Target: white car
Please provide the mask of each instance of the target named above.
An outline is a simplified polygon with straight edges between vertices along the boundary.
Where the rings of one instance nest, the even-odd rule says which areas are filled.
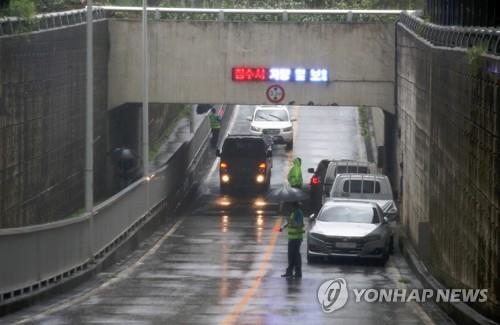
[[[296,119],[290,117],[289,111],[286,106],[257,106],[254,111],[253,115],[247,118],[251,121],[250,130],[251,134],[267,136],[273,140],[273,143],[286,144],[287,149],[293,149],[293,123]]]
[[[310,229],[307,236],[307,259],[309,263],[313,262],[320,257],[337,256],[371,258],[376,258],[384,265],[393,249],[393,232],[389,225],[390,218],[385,216],[380,207],[374,202],[340,201],[327,201],[318,214],[310,216]]]

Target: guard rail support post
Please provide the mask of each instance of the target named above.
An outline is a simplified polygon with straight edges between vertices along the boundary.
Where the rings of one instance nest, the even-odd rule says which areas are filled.
[[[283,11],[282,16],[282,20],[283,22],[287,22],[288,20],[288,13],[285,9],[285,11]]]
[[[224,11],[222,10],[220,10],[218,14],[218,21],[223,22],[224,20]]]
[[[352,11],[349,11],[347,14],[347,22],[351,23],[352,21],[353,15]]]

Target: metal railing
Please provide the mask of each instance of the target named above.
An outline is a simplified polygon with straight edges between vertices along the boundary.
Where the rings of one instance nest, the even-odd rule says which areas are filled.
[[[216,16],[218,21],[224,21],[226,15],[230,14],[251,15],[277,15],[281,16],[281,21],[287,22],[291,15],[328,15],[345,16],[345,21],[351,22],[355,16],[359,15],[370,16],[381,16],[388,15],[395,16],[399,15],[403,12],[410,14],[420,14],[420,10],[374,10],[352,9],[261,9],[253,8],[249,9],[229,8],[183,8],[147,7],[148,12],[154,13],[157,20],[162,13],[179,14],[211,14]],[[129,6],[100,6],[99,8],[108,12],[141,12],[143,7]]]
[[[157,212],[166,206],[181,201],[192,185],[196,178],[198,164],[201,159],[203,150],[209,138],[210,130],[208,118],[204,118],[189,141],[182,144],[164,166],[148,176],[141,179],[95,207],[93,216],[86,214],[75,218],[58,221],[52,223],[20,228],[0,229],[0,261],[4,262],[0,268],[0,307],[22,299],[27,296],[38,293],[67,279],[82,273],[103,259],[133,234]],[[225,110],[224,123],[231,119],[232,110]]]
[[[154,19],[160,19],[162,13],[179,14],[206,14],[213,15],[217,21],[224,21],[226,15],[238,14],[241,15],[267,15],[280,16],[283,22],[288,21],[290,17],[299,15],[322,16],[326,15],[335,16],[344,16],[346,22],[352,22],[356,16],[397,16],[403,13],[410,15],[420,15],[420,10],[379,10],[337,9],[235,9],[228,8],[226,9],[220,8],[179,8],[147,7],[148,12],[154,13]],[[16,17],[8,17],[0,19],[0,36],[10,35],[19,33],[39,31],[54,28],[79,24],[86,22],[86,9],[81,9],[62,12],[39,14],[28,20]],[[105,19],[107,13],[130,13],[134,12],[138,13],[142,12],[142,7],[124,6],[94,6],[94,19]]]
[[[465,48],[465,49],[477,46],[484,46],[485,52],[496,56],[500,55],[500,30],[496,29],[480,27],[443,26],[427,22],[416,16],[402,13],[399,22],[418,35],[436,46],[451,47]]]
[[[8,17],[0,19],[0,36],[9,35],[26,32],[32,32],[73,25],[81,24],[86,22],[86,9],[82,9],[80,10],[73,10],[61,12],[39,14],[30,19],[24,19],[16,17]],[[93,10],[93,18],[97,20],[105,18],[105,11],[98,7]]]

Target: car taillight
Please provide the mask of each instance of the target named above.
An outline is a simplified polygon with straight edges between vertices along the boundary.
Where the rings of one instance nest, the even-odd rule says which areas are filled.
[[[221,162],[220,164],[220,168],[222,169],[226,169],[228,166],[229,165],[225,162]]]
[[[320,180],[318,176],[316,175],[315,175],[311,177],[311,182],[310,180],[311,185],[318,185],[320,184]]]
[[[266,163],[260,163],[259,165],[259,169],[265,169],[266,167]]]

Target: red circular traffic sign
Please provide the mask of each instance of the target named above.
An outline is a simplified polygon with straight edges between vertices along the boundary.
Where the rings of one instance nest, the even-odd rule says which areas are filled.
[[[268,87],[266,93],[267,98],[270,102],[277,103],[281,102],[283,100],[285,96],[285,92],[282,86],[278,85],[279,84],[275,84]]]

